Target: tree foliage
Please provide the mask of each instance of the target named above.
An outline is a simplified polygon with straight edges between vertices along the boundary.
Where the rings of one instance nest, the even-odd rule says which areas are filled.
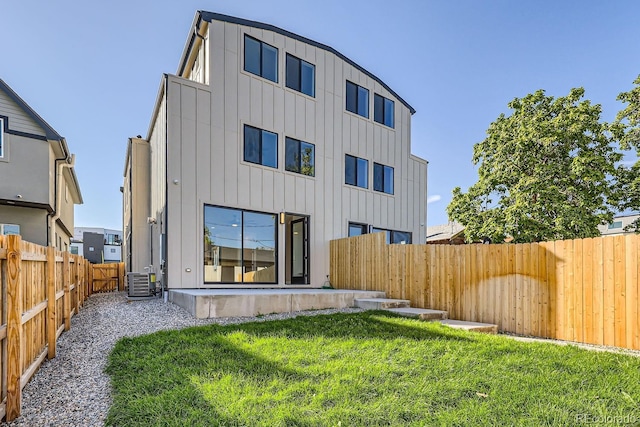
[[[567,96],[555,98],[547,95],[541,90],[510,102],[511,115],[502,114],[488,127],[486,139],[474,146],[473,161],[478,167],[478,181],[465,193],[458,187],[453,190],[453,199],[447,209],[450,219],[464,224],[467,241],[478,241],[486,236],[499,243],[509,236],[516,242],[527,242],[599,236],[598,225],[613,218],[616,189],[615,185],[616,165],[623,155],[616,149],[610,125],[600,120],[601,107],[583,99],[584,89],[575,87]]]
[[[632,90],[625,92],[619,94],[618,99],[627,104],[625,108],[618,113],[614,127],[614,131],[619,139],[621,148],[625,150],[635,150],[637,156],[640,157],[640,76],[638,76],[634,82],[635,86]],[[640,159],[629,167],[622,165],[619,169],[618,174],[618,178],[621,189],[621,209],[640,210]],[[640,232],[640,220],[636,220],[634,224],[636,232]]]

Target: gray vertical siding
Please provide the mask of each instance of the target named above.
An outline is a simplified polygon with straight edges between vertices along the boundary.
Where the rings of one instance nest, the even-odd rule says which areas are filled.
[[[0,90],[0,114],[9,117],[9,129],[41,136],[46,136],[45,132],[30,116],[25,113],[23,109],[19,106],[10,98],[7,95],[4,91]]]

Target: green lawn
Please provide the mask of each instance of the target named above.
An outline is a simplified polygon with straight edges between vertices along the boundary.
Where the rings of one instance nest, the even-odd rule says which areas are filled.
[[[113,382],[113,401],[106,425],[175,426],[299,426],[480,425],[576,425],[580,420],[640,422],[640,358],[609,353],[582,350],[572,346],[522,343],[504,337],[455,331],[440,325],[401,318],[385,312],[365,312],[353,314],[326,315],[226,326],[213,325],[119,340],[110,356],[107,371]]]

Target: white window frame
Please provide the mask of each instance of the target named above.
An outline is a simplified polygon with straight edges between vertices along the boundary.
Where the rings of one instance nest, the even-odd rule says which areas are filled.
[[[5,148],[4,127],[4,118],[0,117],[0,159],[4,159],[5,155]]]

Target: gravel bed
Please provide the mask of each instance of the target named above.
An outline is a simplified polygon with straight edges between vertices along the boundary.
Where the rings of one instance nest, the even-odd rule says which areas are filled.
[[[147,334],[161,330],[176,329],[215,323],[224,325],[255,321],[265,321],[288,318],[304,315],[331,314],[339,312],[357,312],[363,310],[354,308],[344,309],[333,309],[268,315],[257,317],[197,319],[181,308],[171,303],[165,303],[160,299],[128,301],[124,292],[90,296],[78,315],[72,318],[71,329],[61,335],[58,341],[56,357],[50,361],[46,361],[23,390],[21,417],[2,426],[102,426],[111,403],[110,378],[104,373],[107,357],[119,338]]]

